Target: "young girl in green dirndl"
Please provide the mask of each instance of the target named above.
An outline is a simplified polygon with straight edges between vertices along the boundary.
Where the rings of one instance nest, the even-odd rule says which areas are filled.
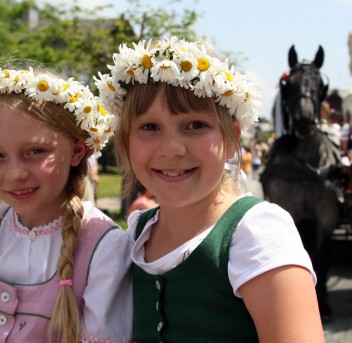
[[[255,198],[238,187],[239,164],[235,166],[226,162],[236,154],[240,155],[240,136],[259,116],[261,98],[258,87],[225,62],[210,54],[202,44],[173,37],[155,42],[142,41],[130,47],[123,44],[113,56],[114,64],[110,66],[111,74],[99,75],[96,81],[104,107],[118,118],[115,140],[118,156],[124,168],[127,181],[126,193],[130,192],[137,179],[153,193],[160,205],[152,210],[132,212],[128,220],[128,232],[136,240],[132,249],[133,273],[134,327],[136,340],[140,343],[159,342],[189,343],[240,342],[296,343],[325,342],[314,287],[316,279],[309,257],[303,246],[291,216],[279,206]]]

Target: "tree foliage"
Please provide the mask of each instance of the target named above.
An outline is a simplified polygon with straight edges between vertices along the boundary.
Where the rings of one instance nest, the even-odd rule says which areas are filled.
[[[43,7],[37,7],[35,0],[11,1],[0,0],[0,58],[2,66],[9,62],[13,64],[17,60],[30,60],[82,80],[88,82],[92,85],[91,75],[96,75],[98,71],[107,72],[107,64],[112,64],[112,55],[121,43],[130,43],[136,40],[161,37],[165,35],[177,35],[194,39],[196,35],[191,26],[198,20],[196,12],[187,9],[180,13],[170,10],[167,4],[175,1],[165,2],[164,8],[154,8],[150,6],[144,10],[140,0],[128,0],[129,8],[124,14],[118,14],[114,17],[107,18],[104,14],[109,6],[99,6],[90,11],[74,4],[66,8],[49,2]],[[27,16],[38,13],[38,23],[31,26]]]

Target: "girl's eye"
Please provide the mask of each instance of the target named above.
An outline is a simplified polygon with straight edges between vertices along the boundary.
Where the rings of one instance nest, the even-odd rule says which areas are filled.
[[[203,122],[197,121],[193,121],[195,122],[191,122],[187,127],[187,129],[193,130],[202,129],[208,126],[208,125]]]
[[[39,148],[33,148],[28,151],[28,155],[37,155],[42,153],[43,151],[43,149]]]
[[[142,130],[149,131],[154,131],[159,129],[157,125],[152,123],[147,123],[149,124],[144,124],[141,126]]]

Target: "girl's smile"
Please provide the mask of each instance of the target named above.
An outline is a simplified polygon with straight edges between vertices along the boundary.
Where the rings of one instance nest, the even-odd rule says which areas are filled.
[[[233,150],[227,148],[218,120],[207,113],[192,111],[185,113],[172,114],[168,108],[163,92],[161,88],[149,109],[144,113],[134,119],[129,139],[131,165],[137,177],[156,197],[161,205],[176,206],[190,205],[210,195],[210,198],[216,197],[220,188],[220,182],[225,161],[232,156]]]
[[[166,177],[163,179],[167,180],[168,178],[173,179],[181,179],[179,178],[183,176],[187,177],[194,173],[197,169],[198,168],[190,168],[192,169],[174,170],[153,170],[157,173],[162,177]]]
[[[22,199],[27,199],[31,197],[35,192],[35,191],[39,189],[39,187],[34,187],[36,188],[27,188],[25,189],[8,191],[9,194],[14,198],[19,200]]]

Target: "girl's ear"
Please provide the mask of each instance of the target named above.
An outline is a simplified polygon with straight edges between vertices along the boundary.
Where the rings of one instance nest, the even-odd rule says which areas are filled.
[[[240,140],[241,132],[241,128],[239,123],[237,120],[233,122],[233,128],[237,139]]]
[[[227,145],[227,159],[231,159],[234,155],[236,151],[237,148],[235,143],[232,139]],[[240,140],[241,130],[239,122],[237,120],[232,123],[235,136],[239,143]]]
[[[71,166],[75,167],[76,166],[80,163],[82,159],[85,155],[88,149],[88,148],[84,141],[82,140],[77,141],[79,142],[74,143],[73,149],[73,153],[71,159]]]

